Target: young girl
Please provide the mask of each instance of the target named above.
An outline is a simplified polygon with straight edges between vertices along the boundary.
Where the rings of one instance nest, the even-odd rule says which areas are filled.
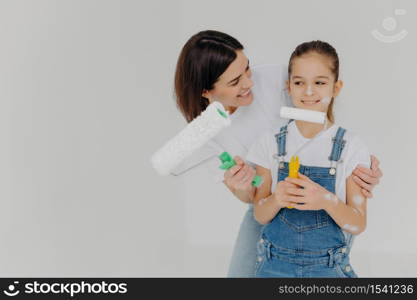
[[[361,192],[360,188],[353,179],[352,171],[360,164],[370,167],[370,155],[365,145],[354,135],[334,123],[333,104],[343,85],[339,78],[339,60],[335,49],[327,43],[320,41],[314,41],[300,44],[292,54],[289,62],[287,88],[295,107],[305,109],[326,112],[327,119],[324,125],[295,120],[280,128],[267,133],[252,146],[246,159],[256,164],[256,173],[264,177],[264,183],[256,192],[254,202],[254,217],[260,224],[265,224],[259,241],[255,273],[256,277],[357,277],[349,262],[349,255],[354,235],[361,233],[366,227],[366,199]],[[298,178],[289,178],[289,162],[294,153],[300,158],[300,166]]]

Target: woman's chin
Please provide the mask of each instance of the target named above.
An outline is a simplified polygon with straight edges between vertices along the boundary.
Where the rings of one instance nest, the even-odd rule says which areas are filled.
[[[250,105],[253,101],[253,96],[251,92],[247,97],[237,97],[237,101],[236,102],[237,106],[246,106]]]

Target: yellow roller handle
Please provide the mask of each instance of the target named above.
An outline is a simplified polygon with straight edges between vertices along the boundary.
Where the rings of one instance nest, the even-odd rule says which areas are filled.
[[[299,161],[299,157],[297,156],[292,156],[289,163],[289,177],[292,178],[298,178],[298,173],[300,165]],[[292,209],[293,207],[288,206],[287,208]]]

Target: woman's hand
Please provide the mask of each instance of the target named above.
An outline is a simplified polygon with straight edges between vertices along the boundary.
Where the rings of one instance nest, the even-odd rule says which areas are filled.
[[[382,171],[379,168],[379,161],[375,156],[371,155],[371,168],[369,169],[365,167],[361,166],[356,167],[354,171],[352,172],[353,176],[353,180],[361,187],[361,191],[363,195],[367,198],[373,198],[372,190],[376,187],[375,186],[379,184],[380,179],[383,175]]]
[[[257,172],[248,164],[243,161],[239,156],[235,156],[234,158],[236,165],[231,168],[224,173],[224,182],[229,189],[234,193],[238,191],[252,191],[252,182]]]
[[[291,203],[292,201],[291,207],[301,210],[316,210],[325,209],[332,203],[338,203],[334,200],[337,200],[336,196],[318,184],[309,179],[308,177],[300,173],[298,173],[299,178],[293,178],[287,177],[285,181],[292,184],[297,186],[296,187],[287,189],[289,195],[288,198]]]

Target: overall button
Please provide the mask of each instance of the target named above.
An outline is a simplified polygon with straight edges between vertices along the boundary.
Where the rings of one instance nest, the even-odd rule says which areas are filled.
[[[258,257],[258,262],[261,262],[262,261],[262,257]]]
[[[262,243],[265,241],[262,239],[261,238],[259,242]]]
[[[347,267],[346,265],[346,269],[345,267],[346,272],[350,272],[351,271],[351,267],[348,265]]]
[[[331,168],[329,171],[330,176],[331,175],[335,175],[336,173],[336,169],[335,168]]]
[[[346,251],[346,248],[342,248],[341,251],[342,253],[346,253],[347,249]]]

